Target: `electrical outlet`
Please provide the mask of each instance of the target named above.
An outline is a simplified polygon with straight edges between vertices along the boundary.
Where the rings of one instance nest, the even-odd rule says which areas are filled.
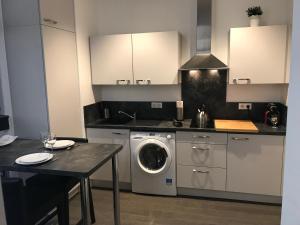
[[[239,103],[238,105],[238,109],[241,110],[251,110],[252,108],[252,103]]]
[[[151,104],[151,108],[162,109],[162,103],[160,102],[152,102]]]

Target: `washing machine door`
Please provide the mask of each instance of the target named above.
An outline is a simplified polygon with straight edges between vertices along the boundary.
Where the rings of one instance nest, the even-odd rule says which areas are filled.
[[[158,140],[153,139],[149,139],[140,143],[140,144],[137,149],[137,153],[136,155],[138,164],[140,168],[141,169],[145,172],[152,175],[165,173],[164,172],[169,169],[172,159],[172,157],[168,148],[164,143]]]

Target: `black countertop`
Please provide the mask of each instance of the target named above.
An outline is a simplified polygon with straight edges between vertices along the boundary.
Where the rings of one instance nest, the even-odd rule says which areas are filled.
[[[259,131],[257,132],[233,130],[218,130],[214,128],[198,128],[190,127],[191,120],[183,120],[183,127],[175,127],[172,121],[147,120],[138,120],[135,122],[131,121],[124,124],[112,123],[102,120],[92,122],[88,123],[84,126],[87,128],[95,128],[118,129],[129,129],[133,131],[146,131],[169,132],[183,131],[204,132],[209,132],[230,133],[249,134],[272,135],[285,136],[286,132],[286,127],[282,126],[278,128],[273,128],[262,123],[254,123]]]
[[[9,171],[28,172],[44,174],[71,176],[80,178],[89,176],[100,167],[109,160],[122,149],[122,145],[108,144],[99,144],[83,143],[68,150],[54,151],[55,157],[50,161],[39,165],[31,166],[24,166],[16,164],[15,160],[19,157],[27,154],[41,152],[43,151],[42,143],[40,141],[30,140],[22,140],[20,139],[5,147],[0,147],[0,171]]]

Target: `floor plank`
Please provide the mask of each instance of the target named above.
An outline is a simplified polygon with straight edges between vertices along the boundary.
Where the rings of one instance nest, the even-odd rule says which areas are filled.
[[[267,205],[247,203],[212,200],[175,197],[166,197],[142,195],[123,192],[121,194],[121,224],[124,225],[280,225],[280,217],[281,207]],[[113,225],[112,204],[112,192],[105,190],[99,190],[95,189],[93,193],[96,217],[96,225]],[[80,217],[80,196],[76,195],[70,202],[70,223],[75,225]]]

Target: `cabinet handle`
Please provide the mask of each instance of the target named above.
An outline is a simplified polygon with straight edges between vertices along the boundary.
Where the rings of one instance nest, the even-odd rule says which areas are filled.
[[[49,18],[44,18],[44,20],[43,18],[44,22],[53,24],[54,25],[58,24],[58,22]]]
[[[198,169],[193,169],[193,173],[200,173],[207,174],[211,171],[206,170],[208,171],[196,170]]]
[[[246,137],[244,138],[232,137],[232,140],[237,141],[249,141],[249,138]]]
[[[151,84],[151,80],[149,79],[145,80],[136,80],[136,84],[141,85],[141,84],[146,85],[146,84],[149,85]]]
[[[233,83],[236,84],[238,84],[238,81],[247,81],[247,84],[250,84],[251,83],[251,79],[249,78],[240,78],[236,79],[233,79]]]
[[[207,151],[211,150],[208,148],[203,148],[195,146],[192,146],[192,149],[195,150]]]
[[[124,133],[116,132],[112,132],[113,135],[126,135]]]
[[[210,138],[210,136],[202,135],[193,135],[193,138],[197,138],[206,139]]]

